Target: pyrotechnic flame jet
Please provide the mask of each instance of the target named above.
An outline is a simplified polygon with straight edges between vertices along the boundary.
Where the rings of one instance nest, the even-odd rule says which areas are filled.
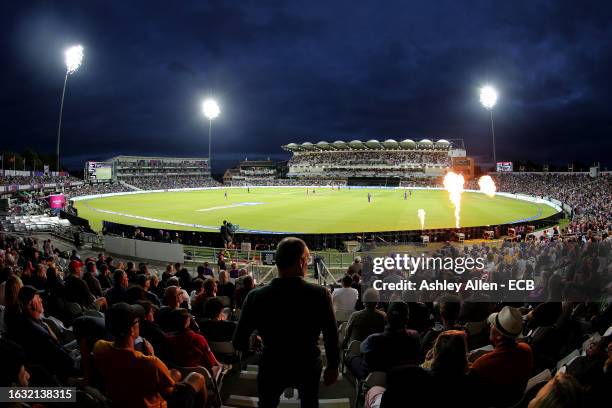
[[[454,173],[455,172],[448,172],[444,178],[444,185],[445,189],[449,192],[449,197],[455,208],[454,215],[455,213],[456,228],[460,228],[460,221],[461,199],[462,194],[464,190],[464,179],[463,175]]]
[[[422,231],[423,230],[424,230],[425,219],[426,213],[424,209],[418,209],[417,214],[418,217],[420,221]]]
[[[485,175],[485,176],[480,177],[478,182],[480,189],[480,191],[490,197],[494,197],[494,196],[496,192],[496,186],[494,180],[489,175]]]

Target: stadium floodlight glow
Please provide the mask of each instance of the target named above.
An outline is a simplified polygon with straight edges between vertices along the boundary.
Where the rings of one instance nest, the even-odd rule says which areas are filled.
[[[71,74],[75,72],[79,68],[82,63],[83,58],[84,54],[84,49],[81,45],[77,45],[69,48],[65,51],[65,61],[67,69],[67,74]]]
[[[80,45],[76,45],[69,48],[65,51],[65,57],[66,71],[60,106],[57,136],[56,159],[57,172],[59,173],[60,169],[60,142],[63,108],[64,100],[67,84],[68,76],[76,72],[82,63],[84,55],[84,48]]]
[[[496,90],[491,86],[487,85],[482,87],[480,91],[480,104],[487,109],[492,110],[498,99],[498,94]]]
[[[495,169],[497,163],[496,158],[495,135],[494,130],[493,109],[498,99],[498,93],[495,88],[489,85],[484,85],[480,90],[480,104],[490,112],[491,126],[492,139],[493,157],[493,165]]]
[[[206,117],[210,120],[214,119],[219,116],[220,110],[219,106],[217,103],[214,99],[209,99],[204,100],[203,107],[203,112]]]
[[[212,124],[212,120],[216,118],[220,114],[220,110],[219,106],[215,100],[208,97],[203,103],[202,108],[204,115],[208,118],[209,122],[209,150],[208,155],[209,161],[208,165],[212,178],[212,161],[211,157],[212,157],[211,151],[212,145],[211,138]]]

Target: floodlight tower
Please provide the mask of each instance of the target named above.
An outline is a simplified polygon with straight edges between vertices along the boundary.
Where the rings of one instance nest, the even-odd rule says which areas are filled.
[[[209,168],[212,178],[212,174],[211,147],[211,140],[212,120],[216,118],[220,113],[220,109],[218,103],[214,99],[208,98],[203,103],[203,112],[206,117],[209,121],[209,130],[208,134],[209,138],[209,147],[208,151],[209,161]]]
[[[491,126],[492,137],[493,147],[493,164],[495,168],[497,162],[496,160],[496,156],[495,137],[494,128],[493,109],[496,103],[498,98],[498,93],[491,85],[487,85],[482,87],[480,91],[480,104],[490,112]]]
[[[62,94],[61,98],[59,119],[57,135],[56,158],[57,171],[59,174],[60,168],[60,142],[63,108],[65,93],[67,85],[68,76],[76,72],[82,63],[84,52],[83,54],[84,48],[80,45],[69,47],[65,52],[65,62],[67,70],[66,71]]]

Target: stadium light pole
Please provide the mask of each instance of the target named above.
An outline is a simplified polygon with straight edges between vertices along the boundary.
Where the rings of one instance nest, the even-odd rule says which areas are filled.
[[[83,48],[80,44],[69,48],[65,52],[66,73],[62,93],[60,107],[59,119],[57,135],[56,158],[57,171],[59,176],[60,166],[60,142],[62,118],[63,110],[64,100],[68,77],[72,74],[77,71],[81,64],[83,59]]]
[[[209,161],[209,169],[212,178],[212,173],[211,146],[212,146],[211,142],[212,120],[216,118],[220,113],[220,109],[218,103],[214,99],[208,98],[203,103],[203,112],[209,121],[209,130],[208,134],[209,138],[209,147],[208,151]]]
[[[496,90],[491,85],[487,85],[482,87],[480,91],[480,102],[482,106],[489,110],[490,114],[491,124],[491,128],[493,147],[493,165],[495,169],[496,163],[496,156],[495,137],[494,128],[493,109],[496,103],[498,98],[498,94]]]

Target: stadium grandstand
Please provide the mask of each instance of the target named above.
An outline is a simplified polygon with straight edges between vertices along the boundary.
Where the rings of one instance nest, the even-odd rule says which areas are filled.
[[[461,140],[450,141],[442,139],[434,142],[428,139],[424,139],[417,142],[410,139],[399,141],[389,139],[382,142],[375,140],[364,141],[354,140],[349,142],[341,141],[330,143],[323,141],[316,143],[307,142],[298,144],[292,142],[281,147],[293,154],[288,163],[288,177],[298,179],[314,179],[321,178],[350,180],[355,179],[362,183],[369,179],[401,179],[419,177],[424,178],[437,177],[443,174],[450,167],[452,152],[462,151],[465,156],[465,149]]]
[[[280,178],[282,171],[281,172],[282,163],[277,163],[269,159],[265,160],[250,160],[246,159],[233,168],[227,169],[224,174],[223,179],[224,184],[229,185],[268,185],[274,180]]]
[[[218,185],[212,181],[208,164],[208,158],[151,157],[139,156],[117,156],[108,160],[113,170],[113,179],[135,189],[155,189],[155,187],[166,189],[173,188],[191,188]]]

